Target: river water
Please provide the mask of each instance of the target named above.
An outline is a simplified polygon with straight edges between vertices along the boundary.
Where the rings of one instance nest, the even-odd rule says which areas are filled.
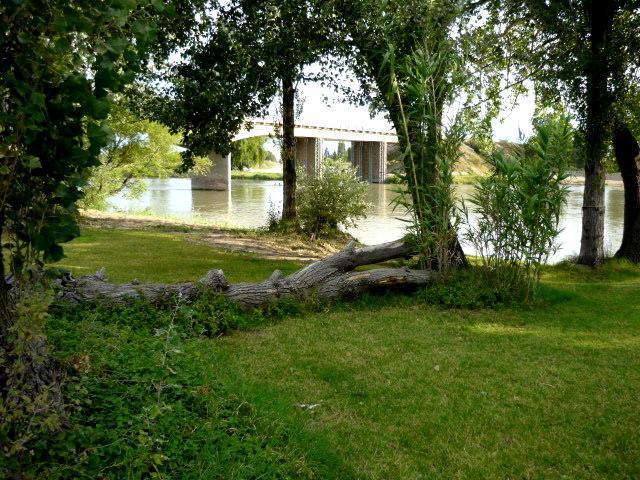
[[[278,211],[282,202],[282,181],[232,180],[232,189],[226,192],[191,190],[191,181],[187,177],[166,179],[149,179],[147,191],[138,199],[128,199],[122,194],[109,199],[111,211],[139,212],[144,211],[157,215],[174,217],[186,220],[202,220],[227,227],[253,228],[266,226],[270,209]],[[390,204],[395,195],[393,185],[370,184],[367,200],[374,206],[367,218],[359,221],[358,226],[347,231],[366,245],[398,239],[403,235],[406,222],[401,221],[402,213],[394,210]],[[555,262],[579,252],[581,229],[582,186],[570,186],[567,202],[561,221],[560,247],[551,260]],[[611,186],[606,187],[605,248],[608,254],[615,252],[621,240],[623,222],[624,194],[622,186]],[[457,189],[460,197],[467,198],[474,188],[470,185],[458,185]],[[465,247],[469,254],[472,250]]]

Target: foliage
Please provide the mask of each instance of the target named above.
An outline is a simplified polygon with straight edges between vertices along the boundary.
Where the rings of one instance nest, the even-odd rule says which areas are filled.
[[[437,279],[425,289],[425,299],[428,304],[439,305],[448,308],[463,308],[468,309],[491,308],[516,304],[521,300],[521,292],[511,288],[507,288],[495,281],[487,281],[487,272],[474,267],[463,269],[458,269],[451,274]]]
[[[260,180],[275,181],[282,181],[283,177],[282,173],[276,172],[254,171],[232,171],[231,176],[232,179]]]
[[[11,462],[14,457],[28,458],[28,453],[40,439],[60,429],[65,420],[55,366],[51,365],[46,346],[44,332],[45,324],[49,317],[48,308],[51,300],[50,294],[41,287],[35,285],[17,292],[15,300],[13,321],[6,331],[6,336],[0,344],[0,455],[0,465],[5,461]],[[0,467],[0,476],[4,473]]]
[[[345,162],[349,161],[349,153],[344,142],[339,140],[336,151],[332,154],[328,154],[328,152],[325,148],[325,152],[324,159],[329,158],[332,160]]]
[[[58,245],[78,234],[74,221],[75,203],[81,196],[88,168],[97,164],[98,155],[109,139],[109,131],[104,122],[108,114],[111,93],[120,90],[142,67],[141,61],[154,38],[154,15],[161,10],[170,16],[174,10],[171,4],[148,0],[97,3],[86,1],[73,2],[50,0],[44,2],[29,1],[2,3],[3,21],[0,33],[2,62],[5,67],[0,82],[0,94],[3,107],[0,117],[0,152],[3,159],[0,171],[0,224],[3,234],[10,233],[8,237],[12,271],[20,274],[25,263],[41,259],[51,260],[62,257],[62,248]]]
[[[269,156],[269,152],[264,148],[265,137],[253,137],[246,139],[240,140],[233,143],[231,151],[231,159],[232,169],[239,170],[243,170],[246,168],[260,167],[266,162]]]
[[[558,227],[561,211],[566,199],[567,187],[562,183],[566,176],[566,166],[572,147],[572,135],[567,117],[559,121],[555,119],[538,121],[534,124],[535,134],[526,144],[524,153],[517,153],[509,158],[498,152],[487,159],[492,169],[490,176],[477,180],[476,191],[470,200],[478,217],[476,226],[470,222],[468,212],[466,216],[468,227],[466,238],[474,247],[489,281],[501,290],[517,292],[521,290],[526,300],[535,295],[540,279],[541,269],[556,247],[555,241],[559,232]]]
[[[38,277],[33,268],[63,257],[62,243],[78,235],[76,203],[82,196],[89,168],[97,165],[101,149],[107,144],[111,133],[105,123],[113,94],[120,91],[142,71],[148,53],[155,41],[159,15],[173,16],[178,1],[164,2],[152,0],[105,1],[22,0],[2,3],[0,7],[0,61],[4,67],[0,76],[0,236],[0,348],[3,352],[0,397],[7,412],[0,428],[5,453],[24,458],[24,449],[41,439],[34,437],[60,425],[59,408],[62,402],[56,392],[59,387],[56,367],[49,357],[42,331],[47,315],[47,303],[37,291],[26,299],[15,298],[16,288],[10,294],[4,269],[8,266],[20,291],[30,292],[29,282]],[[160,38],[156,52],[162,50]]]
[[[493,12],[496,16],[495,21],[509,27],[505,37],[508,41],[502,53],[509,55],[512,62],[523,70],[519,73],[536,81],[536,90],[543,103],[553,105],[560,100],[571,106],[585,129],[588,116],[596,112],[589,112],[588,102],[592,100],[587,94],[597,94],[603,113],[611,112],[612,103],[622,99],[625,94],[636,82],[635,70],[639,65],[637,56],[631,53],[639,48],[640,19],[637,14],[637,8],[632,2],[616,1],[603,3],[587,1],[553,2],[546,8],[540,8],[538,0],[530,0],[523,2],[506,2]],[[594,80],[593,75],[604,75],[607,83],[589,86]],[[606,44],[598,45],[598,35],[606,30]],[[606,88],[604,92],[592,92],[589,88]],[[619,104],[620,113],[624,113],[624,104]],[[602,125],[608,128],[611,117]]]
[[[386,94],[396,99],[387,102],[397,104],[400,111],[398,136],[404,149],[401,156],[406,171],[401,177],[406,188],[400,188],[395,203],[410,213],[412,221],[410,228],[410,238],[417,244],[422,266],[433,265],[445,272],[454,264],[456,251],[452,247],[457,241],[456,229],[457,222],[452,171],[460,155],[460,148],[464,136],[462,127],[458,120],[443,133],[442,118],[442,108],[457,90],[460,80],[455,58],[445,42],[436,42],[434,46],[426,44],[411,55],[400,59],[395,58],[393,50],[389,52],[388,62],[392,77],[389,83],[390,89]]]
[[[373,107],[386,112],[398,133],[405,175],[415,177],[408,186],[412,201],[420,212],[414,225],[422,232],[417,238],[426,255],[435,253],[433,239],[429,240],[431,226],[429,216],[437,216],[440,227],[448,206],[428,205],[429,200],[436,200],[448,187],[435,184],[449,174],[441,168],[452,168],[453,159],[438,158],[444,147],[442,130],[448,119],[443,118],[444,109],[452,106],[460,111],[451,136],[451,141],[460,134],[459,126],[483,115],[485,128],[496,113],[499,104],[500,62],[494,63],[495,54],[488,39],[494,39],[496,33],[483,20],[477,9],[482,3],[471,1],[458,2],[417,0],[401,1],[356,0],[337,3],[350,49],[349,62],[359,80],[362,93],[355,99],[372,102]],[[464,263],[464,255],[455,237],[449,244],[449,253],[428,261],[434,264],[445,262],[442,267],[446,270],[448,259],[455,257],[456,263]],[[450,225],[443,228],[433,226],[439,230],[440,246],[453,232]],[[407,112],[415,104],[414,112]]]
[[[281,124],[274,132],[281,137],[281,159],[283,167],[283,199],[282,218],[295,224],[296,178],[294,126],[296,88],[299,81],[309,79],[303,76],[303,68],[319,59],[321,55],[335,50],[337,36],[333,30],[332,2],[317,0],[273,0],[257,2],[244,0],[221,2],[211,0],[207,12],[193,24],[194,40],[181,57],[181,62],[171,68],[168,77],[171,86],[165,94],[158,115],[176,130],[184,128],[183,145],[188,149],[183,157],[186,169],[193,163],[193,155],[204,155],[211,148],[222,154],[228,152],[233,135],[252,117],[266,115],[269,106],[277,95],[281,98]]]
[[[626,97],[638,80],[639,57],[635,53],[640,47],[640,18],[636,2],[619,1],[597,2],[589,0],[566,2],[554,1],[543,7],[538,0],[495,2],[493,6],[497,21],[508,25],[504,40],[505,50],[516,65],[521,67],[523,76],[535,80],[538,99],[549,105],[563,100],[575,112],[584,136],[585,186],[581,247],[579,261],[584,264],[593,266],[602,261],[604,254],[604,205],[605,171],[614,119],[626,116],[627,102]]]
[[[149,177],[166,177],[173,173],[180,165],[181,161],[177,146],[180,141],[180,136],[170,134],[166,127],[154,122],[142,119],[128,109],[126,104],[121,101],[112,105],[110,113],[106,120],[106,125],[113,134],[108,143],[101,151],[99,158],[99,165],[91,168],[87,183],[83,188],[84,197],[81,202],[82,207],[103,208],[107,198],[126,189],[128,197],[137,198],[145,191],[146,187],[143,179]]]
[[[28,478],[197,478],[205,474],[207,478],[243,480],[249,478],[325,478],[326,468],[298,446],[306,441],[285,418],[269,417],[265,408],[260,407],[230,381],[213,375],[207,357],[212,341],[200,338],[201,334],[209,336],[221,331],[217,327],[263,322],[264,315],[278,315],[275,311],[255,312],[243,310],[219,297],[210,296],[188,307],[178,301],[161,307],[141,303],[126,307],[102,304],[97,308],[60,305],[52,313],[47,332],[67,373],[65,394],[69,415],[67,428],[47,436],[41,436],[28,453],[0,464],[0,476]],[[215,314],[220,321],[214,324],[209,314]]]
[[[233,136],[249,118],[263,115],[279,91],[282,77],[290,76],[296,81],[301,74],[303,66],[316,60],[321,52],[329,48],[329,15],[327,3],[313,0],[252,2],[239,0],[225,3],[209,2],[208,12],[190,26],[193,40],[179,62],[162,71],[161,76],[171,81],[156,114],[177,131],[184,129],[185,163],[189,165],[192,155],[206,155],[212,147],[221,154],[230,150]]]
[[[315,238],[325,233],[334,234],[338,231],[339,226],[354,226],[357,220],[365,217],[370,206],[366,201],[368,187],[367,183],[358,180],[356,169],[347,162],[329,160],[324,161],[319,171],[313,175],[309,175],[301,171],[298,187],[298,215],[302,228]]]

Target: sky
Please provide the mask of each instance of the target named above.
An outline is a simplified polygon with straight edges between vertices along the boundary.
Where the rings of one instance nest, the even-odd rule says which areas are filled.
[[[318,126],[345,128],[351,129],[388,130],[392,129],[391,124],[380,114],[372,118],[367,107],[356,106],[346,102],[342,96],[334,92],[331,88],[321,86],[318,82],[298,84],[299,97],[303,106],[302,111],[296,121],[297,123]],[[503,97],[503,108],[498,118],[493,122],[494,140],[503,140],[518,141],[521,131],[527,136],[531,131],[531,119],[534,113],[535,104],[533,95],[520,96],[515,107],[507,92]],[[276,100],[271,105],[269,113],[269,120],[278,119],[278,110]],[[272,142],[265,146],[279,158],[279,148]],[[354,86],[353,80],[346,76],[338,80]],[[330,151],[333,145],[329,144]]]

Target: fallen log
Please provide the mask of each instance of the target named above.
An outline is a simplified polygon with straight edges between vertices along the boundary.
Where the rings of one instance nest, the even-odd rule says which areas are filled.
[[[382,244],[357,248],[353,242],[339,252],[310,264],[287,276],[276,270],[267,280],[257,283],[240,283],[230,284],[221,270],[210,270],[197,282],[166,284],[131,282],[126,284],[115,284],[107,281],[104,269],[93,275],[76,278],[66,277],[58,280],[56,286],[58,300],[75,303],[92,302],[107,299],[117,303],[127,303],[138,298],[156,303],[178,296],[186,303],[192,302],[204,291],[218,292],[232,301],[248,307],[256,307],[279,299],[298,296],[316,295],[320,300],[332,300],[374,289],[423,286],[432,281],[436,274],[432,271],[416,270],[405,268],[380,268],[354,272],[357,267],[374,264],[402,257],[410,257],[414,252],[414,247],[402,241],[395,241]]]

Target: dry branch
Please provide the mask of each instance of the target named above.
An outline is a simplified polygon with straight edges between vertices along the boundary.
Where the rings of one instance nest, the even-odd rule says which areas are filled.
[[[186,303],[194,301],[203,290],[219,292],[231,300],[246,306],[255,307],[282,298],[315,294],[322,300],[329,300],[351,295],[378,288],[414,287],[428,284],[434,277],[434,272],[401,268],[381,268],[362,271],[354,271],[357,267],[375,264],[396,258],[412,256],[413,248],[402,240],[377,245],[356,248],[353,242],[339,252],[310,264],[287,276],[276,270],[267,280],[257,283],[229,283],[221,270],[210,270],[197,282],[170,284],[138,283],[116,284],[108,282],[103,269],[94,275],[77,278],[68,277],[58,281],[57,296],[59,300],[76,303],[97,301],[104,298],[120,303],[126,303],[136,299],[144,299],[156,303],[179,295]]]

